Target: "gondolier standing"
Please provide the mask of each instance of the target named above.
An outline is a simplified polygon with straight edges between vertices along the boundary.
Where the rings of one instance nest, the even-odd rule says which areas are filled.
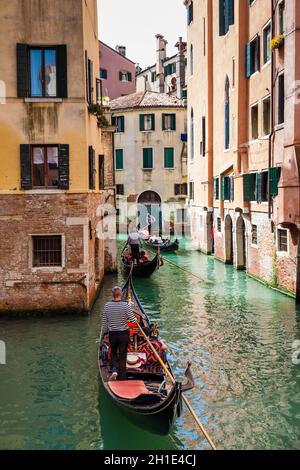
[[[105,305],[104,309],[102,329],[103,335],[109,334],[109,340],[111,351],[111,366],[112,374],[109,380],[127,380],[126,371],[127,351],[130,337],[129,333],[128,320],[136,324],[136,318],[130,305],[126,302],[122,300],[122,291],[120,287],[115,287],[112,289],[113,299]]]
[[[133,263],[135,264],[139,263],[140,255],[140,251],[139,249],[140,245],[141,237],[138,232],[137,228],[135,228],[130,231],[128,239],[128,244],[130,245],[132,256]]]

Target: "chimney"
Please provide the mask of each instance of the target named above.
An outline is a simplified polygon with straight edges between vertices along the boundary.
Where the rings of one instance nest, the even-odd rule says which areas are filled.
[[[167,44],[168,44],[166,39],[163,38],[165,37],[157,33],[156,38],[156,71],[157,77],[159,81],[159,92],[164,94],[165,90],[165,83],[164,68],[163,64],[166,58],[166,48]]]
[[[126,48],[125,46],[117,45],[116,48],[115,48],[118,53],[125,57],[126,57]]]
[[[177,59],[176,64],[176,68],[177,90],[177,97],[181,99],[182,97],[182,90],[185,85],[186,85],[185,80],[186,71],[185,60],[185,55],[186,43],[183,43],[182,38],[181,36],[175,47],[179,48],[178,49]]]

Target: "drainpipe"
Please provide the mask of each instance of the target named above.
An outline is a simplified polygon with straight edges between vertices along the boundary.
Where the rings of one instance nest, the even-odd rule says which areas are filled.
[[[269,175],[271,166],[272,168],[273,144],[273,138],[275,133],[274,126],[275,121],[274,114],[274,79],[275,75],[274,70],[274,55],[276,51],[272,50],[271,55],[271,93],[270,102],[271,110],[271,131],[269,137],[269,152],[268,159]],[[274,0],[270,0],[272,1],[272,18],[271,22],[272,36],[275,30],[275,16],[276,10],[274,4]],[[272,217],[272,199],[269,193],[268,196],[268,215],[270,221]]]

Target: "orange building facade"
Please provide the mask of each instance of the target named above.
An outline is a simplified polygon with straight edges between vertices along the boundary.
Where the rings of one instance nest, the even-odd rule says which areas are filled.
[[[244,0],[186,0],[188,23],[189,76],[188,82],[189,178],[189,202],[193,243],[196,248],[240,269],[246,269],[249,274],[268,284],[298,296],[300,290],[297,280],[297,250],[299,235],[299,172],[298,167],[299,151],[300,113],[297,83],[300,77],[300,64],[296,52],[300,45],[298,29],[300,22],[300,6],[298,1]]]

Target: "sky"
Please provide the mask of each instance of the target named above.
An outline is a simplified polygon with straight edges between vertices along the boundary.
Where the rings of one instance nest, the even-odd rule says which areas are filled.
[[[114,48],[117,45],[124,45],[127,49],[127,57],[144,68],[154,64],[156,60],[156,50],[155,35],[158,33],[164,35],[168,41],[167,52],[167,56],[172,56],[176,51],[174,46],[181,35],[186,40],[186,10],[183,4],[183,0],[98,0],[99,30],[99,35],[101,40]]]

